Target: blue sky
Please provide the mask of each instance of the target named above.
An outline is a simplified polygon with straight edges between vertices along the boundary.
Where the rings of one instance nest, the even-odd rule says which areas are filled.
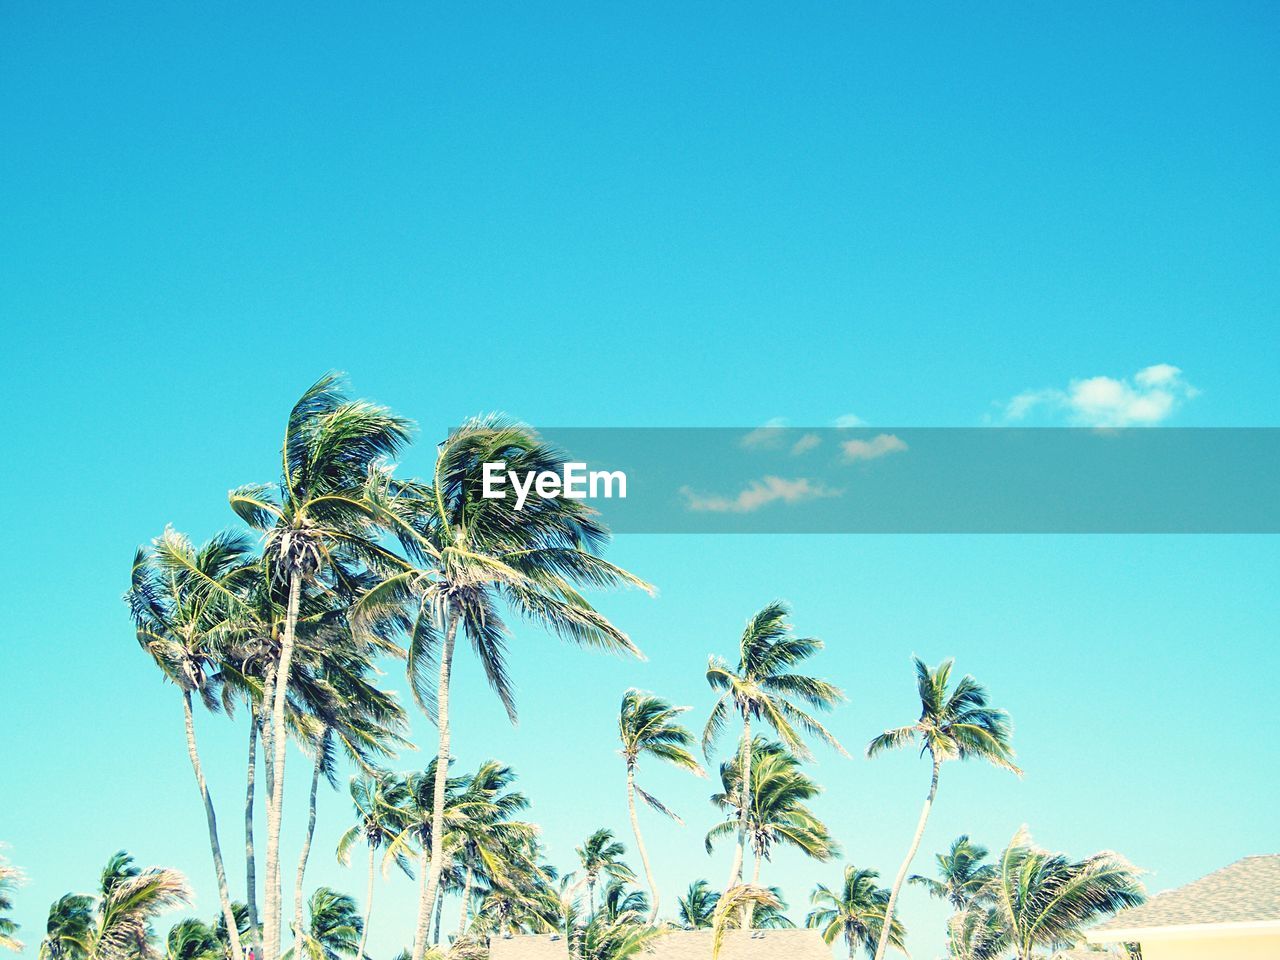
[[[0,837],[30,875],[17,914],[33,946],[52,898],[87,885],[117,847],[190,874],[202,915],[216,911],[202,826],[182,747],[179,704],[137,650],[120,599],[131,549],[170,522],[200,538],[231,522],[225,490],[274,475],[282,419],[294,396],[326,368],[349,370],[357,391],[418,419],[424,441],[404,468],[424,470],[430,444],[463,415],[499,409],[544,426],[827,424],[848,413],[884,427],[1002,423],[1015,397],[1035,396],[1035,423],[1080,422],[1072,397],[1110,396],[1120,410],[1152,364],[1180,367],[1180,389],[1156,424],[1277,426],[1280,108],[1274,7],[1263,4],[1045,4],[942,10],[880,4],[783,11],[772,4],[516,7],[228,7],[9,3],[0,12],[0,311],[10,468],[3,473],[5,639],[0,642]],[[958,657],[1014,715],[1025,780],[981,768],[948,770],[924,852],[965,831],[996,847],[1026,821],[1044,843],[1080,854],[1113,846],[1152,871],[1153,889],[1186,881],[1242,855],[1280,850],[1271,676],[1279,665],[1276,542],[1264,537],[628,537],[610,555],[658,583],[661,597],[602,600],[651,656],[641,667],[577,653],[522,628],[513,665],[522,691],[522,725],[512,731],[464,657],[456,744],[463,767],[493,754],[517,766],[558,859],[597,824],[627,828],[611,724],[621,690],[635,682],[706,712],[705,655],[729,652],[746,616],[776,596],[794,603],[798,628],[829,641],[819,666],[852,696],[832,723],[852,746],[913,713],[909,655]],[[851,762],[820,756],[824,812],[852,862],[892,873],[910,834],[928,772],[910,757]],[[727,866],[702,854],[708,784],[645,771],[691,826],[645,825],[667,899],[697,875],[720,882]],[[234,866],[241,733],[205,717],[200,731]],[[383,959],[409,940],[412,889],[402,880],[383,889],[370,946]],[[311,880],[361,889],[328,855],[349,805],[325,794]],[[838,873],[780,855],[770,871],[800,914],[810,885]],[[917,957],[937,952],[942,913],[912,893],[903,907]]]

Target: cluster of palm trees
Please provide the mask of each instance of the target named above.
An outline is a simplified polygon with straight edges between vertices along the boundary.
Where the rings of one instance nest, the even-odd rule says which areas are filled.
[[[846,699],[840,688],[802,670],[823,643],[794,633],[785,604],[771,603],[747,621],[733,661],[711,656],[705,676],[715,698],[699,737],[682,723],[691,709],[633,688],[622,695],[618,723],[628,814],[645,886],[624,859],[626,847],[608,828],[590,834],[567,872],[549,862],[512,769],[491,759],[467,774],[454,769],[450,700],[453,660],[460,639],[474,652],[495,694],[514,721],[516,707],[506,661],[510,617],[522,618],[578,645],[638,657],[635,644],[582,595],[583,588],[650,585],[600,556],[609,532],[582,500],[530,498],[521,511],[482,496],[484,464],[501,461],[517,472],[558,470],[566,457],[528,428],[495,416],[469,420],[439,443],[428,479],[400,479],[393,463],[410,441],[413,424],[382,407],[347,397],[338,378],[326,375],[301,397],[286,420],[278,481],[232,490],[230,505],[250,530],[222,533],[200,546],[170,527],[135,554],[127,597],[139,643],[179,695],[187,751],[207,830],[220,913],[214,921],[182,920],[161,943],[151,927],[156,912],[187,902],[186,882],[171,870],[135,868],[124,853],[111,859],[95,897],[69,894],[52,905],[41,960],[119,960],[165,956],[177,960],[364,960],[378,873],[402,872],[418,884],[418,903],[405,960],[483,957],[489,938],[527,932],[558,933],[581,960],[616,960],[636,954],[672,927],[725,929],[790,926],[781,892],[762,877],[775,849],[786,845],[822,864],[840,857],[841,848],[810,804],[822,789],[805,771],[814,741],[849,755],[818,717]],[[982,960],[1071,943],[1084,922],[1142,897],[1131,867],[1110,853],[1077,862],[1039,850],[1021,833],[994,865],[971,843],[952,848],[936,886],[957,911],[948,928],[952,956]],[[916,832],[892,885],[882,889],[875,871],[847,865],[837,887],[816,886],[806,924],[879,960],[905,943],[895,907],[922,839],[945,762],[975,758],[1015,772],[1009,720],[970,676],[953,682],[950,660],[933,669],[916,660],[919,718],[873,739],[867,754],[914,744],[930,759],[931,780]],[[733,747],[719,763],[719,788],[710,799],[723,818],[706,833],[705,848],[732,841],[732,868],[722,888],[699,879],[676,902],[675,921],[659,920],[662,901],[638,815],[645,807],[679,824],[680,815],[642,786],[645,763],[666,763],[701,778],[719,743],[732,734]],[[243,899],[234,897],[222,854],[223,835],[198,748],[197,711],[245,718]],[[367,878],[363,904],[325,886],[306,894],[320,784],[338,786],[347,768],[355,820],[336,845],[342,863],[363,844]],[[420,771],[389,770],[406,741],[410,721],[403,705],[377,682],[386,659],[402,661],[413,700],[438,731],[434,758]],[[289,904],[280,853],[290,740],[307,756],[309,800]],[[0,861],[0,946],[17,947],[14,925],[4,917],[18,875]],[[445,924],[447,897],[457,899],[457,917]],[[258,811],[265,813],[266,838],[254,835]]]

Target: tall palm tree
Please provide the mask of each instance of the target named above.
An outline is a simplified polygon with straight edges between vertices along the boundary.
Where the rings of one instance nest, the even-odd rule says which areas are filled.
[[[122,851],[109,859],[101,875],[97,898],[67,894],[52,904],[47,925],[47,935],[40,947],[40,958],[50,960],[150,960],[156,955],[152,922],[161,911],[190,902],[190,896],[185,880],[178,871],[155,867],[140,869],[134,866],[131,857]]]
[[[317,794],[321,774],[335,789],[337,785],[336,755],[340,751],[357,767],[366,773],[375,771],[375,762],[395,756],[395,747],[408,743],[401,732],[407,727],[406,717],[393,694],[382,691],[371,682],[368,675],[373,669],[371,657],[375,651],[362,643],[348,630],[341,626],[328,632],[328,641],[319,649],[316,666],[296,671],[298,678],[307,680],[300,693],[314,728],[311,746],[314,755],[309,797],[308,820],[296,870],[294,924],[295,936],[301,935],[304,877],[315,829]]]
[[[973,843],[967,835],[960,835],[951,845],[947,853],[936,855],[938,879],[917,875],[909,876],[908,882],[925,888],[932,897],[946,901],[957,911],[962,910],[971,903],[994,874],[994,866],[983,863],[989,851],[980,845]]]
[[[650,894],[649,924],[655,924],[659,909],[659,894],[641,832],[635,803],[637,795],[656,811],[682,823],[676,814],[635,782],[640,758],[647,755],[702,776],[706,774],[689,749],[695,737],[676,719],[691,707],[676,707],[656,696],[632,688],[624,693],[619,713],[619,731],[622,755],[626,764],[628,811]]]
[[[356,823],[341,836],[337,848],[337,859],[344,865],[349,864],[351,847],[360,840],[367,846],[367,883],[364,913],[361,924],[361,937],[356,956],[364,957],[375,893],[375,860],[377,851],[387,845],[402,828],[401,809],[407,799],[405,781],[386,772],[374,776],[364,775],[351,778],[349,789],[356,814]],[[411,876],[407,860],[402,857],[396,863],[406,874]]]
[[[279,954],[282,910],[279,852],[286,753],[286,707],[300,606],[305,588],[324,589],[345,579],[348,567],[377,566],[392,558],[377,542],[379,532],[367,494],[370,479],[379,476],[383,462],[394,457],[408,441],[413,425],[385,408],[346,398],[339,376],[328,373],[307,390],[294,406],[287,422],[282,447],[282,477],[277,485],[261,484],[240,487],[229,494],[231,506],[247,524],[265,533],[264,571],[273,588],[286,590],[286,612],[278,659],[273,671],[273,689],[266,692],[271,705],[269,739],[271,785],[268,796],[265,911],[263,941],[264,960],[275,960]]]
[[[601,875],[611,880],[634,882],[635,874],[621,858],[625,853],[625,846],[615,839],[613,832],[606,828],[601,828],[589,836],[582,846],[576,849],[583,872],[582,876],[575,887],[584,883],[588,888],[588,900],[590,915],[595,916],[595,888]]]
[[[306,932],[285,955],[291,958],[304,956],[308,960],[340,960],[345,957],[361,957],[357,952],[363,928],[363,922],[354,899],[322,885],[313,892],[307,903],[309,921]]]
[[[13,910],[14,906],[12,896],[22,879],[22,874],[18,869],[10,865],[4,857],[0,855],[0,947],[16,952],[23,950],[23,944],[15,937],[20,925],[4,914]]]
[[[885,912],[887,918],[893,915],[896,901],[921,842],[938,786],[941,767],[944,762],[976,758],[1021,775],[1021,770],[1013,763],[1014,751],[1011,744],[1012,726],[1006,712],[988,706],[987,692],[973,677],[966,675],[951,688],[952,659],[931,670],[920,658],[914,658],[921,715],[915,723],[887,730],[872,740],[867,749],[868,758],[889,750],[919,743],[922,755],[927,753],[931,760],[932,774],[929,788],[908,853],[896,875]],[[889,944],[889,925],[882,930],[874,960],[882,960]]]
[[[1036,845],[1025,825],[1017,832],[997,862],[994,874],[984,895],[993,905],[994,916],[1006,943],[1018,960],[1031,960],[1037,947],[1052,950],[1078,945],[1083,941],[1082,927],[1117,911],[1142,904],[1147,899],[1137,871],[1123,856],[1107,850],[1074,862],[1062,853],[1052,853]]]
[[[232,960],[243,960],[243,949],[235,926],[213,801],[202,769],[193,717],[193,695],[199,696],[207,709],[216,713],[220,706],[217,693],[221,680],[221,645],[243,605],[241,592],[254,574],[250,545],[244,536],[223,532],[197,549],[187,537],[168,527],[148,551],[140,548],[135,553],[129,589],[125,596],[135,622],[137,639],[163,673],[181,692],[188,756],[203,805],[222,915],[229,925]]]
[[[456,868],[461,875],[458,938],[464,935],[470,922],[473,896],[479,882],[489,889],[516,886],[531,879],[526,854],[538,833],[537,826],[513,818],[527,808],[529,802],[522,792],[509,789],[517,777],[511,768],[496,761],[485,761],[469,778],[456,804],[459,814],[449,846],[455,851]]]
[[[825,863],[840,851],[825,825],[807,806],[807,802],[819,794],[822,789],[802,771],[799,761],[781,744],[755,737],[747,764],[752,783],[750,790],[742,790],[742,758],[736,757],[721,764],[722,791],[712,796],[711,801],[727,813],[727,819],[710,830],[706,837],[706,849],[710,854],[717,839],[735,834],[744,818],[738,804],[745,795],[751,804],[746,812],[747,835],[755,859],[751,885],[759,886],[762,863],[770,859],[774,845],[780,843],[794,847],[811,858]],[[743,926],[750,927],[752,918],[750,908],[742,920]]]
[[[488,681],[514,721],[515,706],[504,655],[509,632],[500,612],[501,605],[579,645],[640,656],[629,638],[581,597],[579,586],[629,585],[651,590],[648,584],[598,556],[608,539],[608,530],[581,499],[532,498],[518,511],[506,500],[483,497],[484,464],[501,463],[518,473],[560,471],[567,457],[530,429],[495,416],[472,420],[452,432],[440,446],[429,484],[383,479],[380,519],[397,534],[409,560],[357,603],[356,616],[375,619],[389,611],[413,611],[408,668],[413,692],[438,729],[437,763],[444,768],[450,760],[449,694],[455,641],[460,628],[480,660]],[[443,846],[444,780],[436,782],[434,839],[419,907],[417,945],[413,960],[422,960],[431,909],[445,862]]]
[[[690,884],[684,896],[677,898],[677,915],[680,925],[687,930],[710,928],[719,895],[705,879],[699,879]]]
[[[707,752],[727,724],[732,711],[742,718],[742,732],[739,744],[740,763],[747,771],[740,781],[742,795],[738,803],[739,817],[735,854],[726,889],[741,882],[747,839],[747,816],[750,809],[752,722],[763,720],[799,758],[808,758],[809,752],[796,728],[815,736],[847,756],[839,742],[800,703],[819,710],[828,710],[845,699],[841,690],[824,680],[792,672],[799,664],[823,648],[820,639],[793,636],[788,607],[782,602],[772,602],[749,620],[739,642],[739,660],[735,670],[721,657],[711,656],[706,674],[709,685],[720,694],[704,727],[703,746]]]
[[[812,910],[806,918],[806,927],[818,929],[828,946],[843,936],[851,960],[860,945],[868,956],[873,956],[885,922],[889,891],[877,885],[878,872],[846,865],[842,883],[836,892],[819,883],[811,895]],[[895,915],[889,933],[889,941],[893,947],[905,953],[905,931]]]

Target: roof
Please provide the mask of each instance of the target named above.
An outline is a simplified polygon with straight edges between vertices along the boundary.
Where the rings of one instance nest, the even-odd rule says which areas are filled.
[[[1248,857],[1182,887],[1159,894],[1140,906],[1122,911],[1113,918],[1089,930],[1088,938],[1095,942],[1112,942],[1123,939],[1142,939],[1131,934],[1156,931],[1173,936],[1232,931],[1280,932],[1280,854]]]
[[[725,936],[719,960],[830,960],[831,952],[815,929],[786,929],[777,930],[727,931]],[[564,939],[553,935],[528,935],[506,938],[493,938],[490,943],[490,960],[565,960],[568,955]],[[685,931],[675,930],[657,939],[646,953],[639,955],[645,960],[710,960],[712,953],[712,930]]]

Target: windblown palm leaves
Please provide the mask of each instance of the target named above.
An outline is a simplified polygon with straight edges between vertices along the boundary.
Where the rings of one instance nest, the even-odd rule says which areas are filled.
[[[16,938],[18,924],[6,915],[14,908],[13,894],[22,879],[22,874],[18,869],[10,865],[4,857],[0,855],[0,948],[7,949],[15,952],[23,950],[23,943]]]
[[[486,761],[469,777],[456,805],[461,813],[446,844],[463,876],[458,935],[464,934],[471,919],[472,901],[476,893],[497,889],[515,889],[536,880],[536,866],[528,856],[537,849],[534,842],[538,832],[535,825],[512,818],[528,808],[528,801],[522,793],[510,789],[516,778],[511,768],[494,761]]]
[[[747,835],[756,861],[752,884],[758,884],[761,865],[770,859],[775,845],[780,843],[791,846],[813,859],[823,863],[838,853],[838,847],[825,825],[806,805],[822,790],[801,768],[799,761],[780,744],[757,737],[753,742],[749,767],[752,783],[746,815]],[[727,813],[727,819],[710,830],[706,837],[706,848],[710,853],[716,840],[733,834],[743,819],[738,805],[743,794],[741,787],[742,772],[739,757],[721,764],[722,791],[712,796],[711,801]]]
[[[184,878],[177,871],[154,867],[139,870],[127,854],[119,852],[108,861],[100,877],[99,892],[97,898],[68,894],[58,899],[51,907],[40,951],[41,960],[148,960],[157,956],[152,922],[160,912],[189,902],[189,892]]]
[[[241,960],[243,953],[234,918],[213,805],[200,761],[192,709],[193,695],[199,697],[210,711],[217,712],[221,703],[216,693],[222,680],[223,649],[241,615],[244,594],[256,572],[246,537],[223,533],[196,549],[188,538],[170,528],[154,540],[151,551],[136,551],[126,598],[135,621],[137,639],[163,673],[182,693],[188,753],[204,808],[219,897],[224,919],[229,924],[231,960]]]
[[[440,447],[430,483],[398,482],[383,476],[378,500],[380,520],[398,537],[408,559],[358,602],[354,612],[363,622],[411,611],[413,618],[409,649],[409,673],[414,694],[438,725],[437,763],[444,766],[450,758],[449,694],[454,646],[459,628],[475,650],[490,684],[514,720],[516,706],[504,655],[509,636],[501,605],[577,644],[639,656],[639,652],[625,634],[594,609],[578,591],[580,587],[634,586],[649,590],[648,584],[598,556],[609,533],[583,501],[566,498],[532,498],[518,511],[507,501],[482,497],[484,464],[497,462],[518,473],[558,471],[567,458],[526,427],[493,417],[474,420],[453,431]],[[433,846],[427,868],[428,878],[419,907],[419,944],[425,943],[427,922],[445,860],[442,848]],[[438,822],[443,815],[444,782],[438,783],[432,810]],[[444,833],[437,821],[434,833]]]
[[[677,918],[681,927],[687,930],[710,928],[716,905],[719,899],[719,893],[704,879],[699,879],[690,884],[685,894],[677,899]]]
[[[164,960],[223,960],[226,954],[224,945],[219,939],[213,927],[196,918],[186,918],[171,927],[165,939]]]
[[[1014,753],[1010,740],[1012,729],[1007,713],[989,706],[985,689],[967,674],[951,688],[952,660],[947,660],[933,670],[917,657],[914,661],[921,715],[915,723],[887,730],[872,740],[867,749],[868,758],[887,750],[918,744],[922,754],[928,754],[932,762],[932,777],[911,846],[894,880],[886,910],[886,917],[892,915],[900,891],[921,841],[937,791],[941,767],[944,762],[977,758],[1020,775],[1022,771],[1013,763]],[[887,926],[882,932],[874,960],[882,960],[889,945],[889,930]]]
[[[318,887],[307,901],[309,922],[305,934],[297,938],[296,947],[286,952],[286,957],[304,957],[308,960],[340,960],[347,957],[357,957],[363,926],[356,903],[351,897],[326,887]]]
[[[407,789],[403,780],[390,774],[382,773],[374,777],[366,776],[352,779],[349,787],[357,822],[341,836],[336,850],[338,860],[345,865],[349,862],[351,846],[360,841],[367,846],[367,885],[360,943],[357,950],[357,957],[364,957],[374,899],[375,885],[375,860],[377,852],[388,844],[403,828],[402,806],[407,802]],[[406,857],[401,857],[394,862],[408,875],[412,876]]]
[[[983,893],[983,899],[993,905],[992,917],[1002,940],[1020,960],[1029,960],[1037,949],[1053,950],[1080,944],[1083,939],[1082,927],[1113,912],[1142,904],[1147,899],[1137,870],[1118,854],[1106,850],[1076,862],[1062,854],[1050,852],[1036,845],[1025,826],[1014,837],[995,865],[995,873]]]
[[[89,895],[65,894],[51,905],[46,922],[46,934],[39,947],[39,960],[88,960],[95,948],[95,900]]]
[[[680,817],[635,782],[641,756],[649,756],[702,776],[705,772],[689,750],[694,742],[693,735],[676,719],[690,707],[676,707],[653,695],[630,688],[623,696],[619,714],[620,751],[626,763],[628,809],[642,864],[649,887],[651,904],[648,922],[652,925],[656,920],[659,908],[659,895],[639,824],[635,802],[637,795],[656,811],[681,823]]]
[[[875,883],[879,876],[876,871],[848,865],[844,871],[842,884],[835,891],[819,883],[811,897],[813,909],[806,919],[806,926],[819,930],[827,945],[843,939],[847,947],[849,957],[853,958],[860,946],[869,957],[874,954],[885,920],[889,891]],[[904,952],[905,931],[895,915],[889,937],[890,945]]]
[[[294,406],[287,423],[282,448],[282,476],[279,484],[244,486],[230,493],[231,506],[247,524],[265,533],[264,569],[268,582],[285,593],[285,618],[272,690],[264,691],[270,703],[269,764],[267,874],[263,942],[264,960],[275,960],[279,953],[282,907],[279,856],[285,765],[286,707],[303,588],[339,590],[355,569],[379,569],[395,558],[378,543],[379,529],[367,491],[386,460],[393,458],[408,440],[412,424],[379,406],[345,398],[338,377],[328,374],[311,387]]]
[[[600,877],[604,876],[607,880],[631,882],[635,881],[635,874],[622,859],[626,847],[616,839],[612,831],[602,828],[589,836],[582,846],[576,850],[584,876],[577,883],[585,883],[589,892],[588,899],[591,915],[595,914],[595,888]]]
[[[775,731],[792,752],[803,759],[810,755],[800,731],[817,737],[843,753],[843,747],[805,707],[827,711],[845,698],[841,690],[821,679],[795,673],[795,668],[822,648],[821,640],[793,635],[786,605],[776,601],[763,609],[748,621],[739,642],[739,660],[735,670],[722,657],[711,656],[706,676],[709,684],[719,695],[704,728],[703,745],[708,751],[734,713],[742,718],[742,733],[739,745],[740,762],[749,769],[739,782],[743,793],[738,805],[740,816],[734,860],[726,887],[731,887],[741,881],[747,839],[752,736],[752,721],[762,721]]]
[[[994,866],[983,863],[988,854],[986,848],[972,842],[967,835],[961,835],[952,844],[947,853],[936,855],[938,879],[917,875],[909,876],[908,882],[923,887],[934,898],[947,901],[957,911],[965,908],[971,903],[994,874]]]

